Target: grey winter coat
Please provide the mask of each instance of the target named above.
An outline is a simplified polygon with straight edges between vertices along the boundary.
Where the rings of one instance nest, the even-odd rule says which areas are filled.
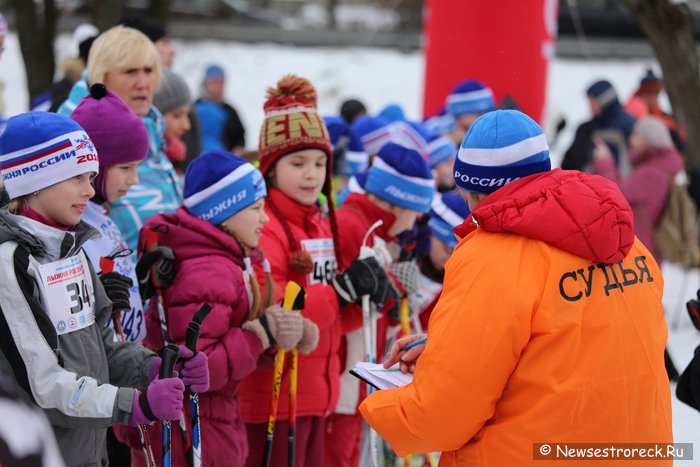
[[[149,369],[155,354],[138,344],[117,342],[111,329],[104,326],[111,314],[112,305],[88,261],[89,272],[85,273],[86,282],[91,282],[95,294],[91,299],[95,319],[93,323],[74,331],[61,334],[47,312],[49,304],[45,304],[37,267],[70,257],[82,257],[81,247],[85,241],[99,234],[83,221],[66,233],[26,217],[10,214],[5,206],[0,211],[0,372],[14,382],[28,399],[44,409],[51,423],[66,466],[107,466],[106,428],[115,423],[127,423],[132,409],[135,388],[146,387],[149,382]]]

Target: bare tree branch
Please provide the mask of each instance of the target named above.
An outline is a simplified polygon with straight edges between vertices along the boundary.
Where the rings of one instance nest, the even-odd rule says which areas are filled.
[[[53,47],[56,29],[56,11],[54,0],[44,0],[39,2],[22,0],[11,0],[10,4],[14,10],[17,30],[26,72],[30,106],[33,99],[40,94],[49,90],[52,84],[55,70],[55,61]]]
[[[693,23],[691,13],[687,5],[670,0],[625,0],[628,9],[639,23],[653,49],[662,69],[665,86],[675,116],[688,133],[688,148],[686,152],[686,162],[689,167],[694,167],[700,164],[700,78],[698,57],[693,32]]]

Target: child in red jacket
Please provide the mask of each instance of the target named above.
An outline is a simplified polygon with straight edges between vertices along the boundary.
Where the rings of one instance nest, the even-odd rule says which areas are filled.
[[[338,348],[341,334],[338,303],[331,281],[336,270],[337,230],[334,224],[333,207],[329,201],[330,223],[324,218],[317,202],[321,191],[330,201],[331,148],[329,136],[323,120],[316,110],[316,91],[306,79],[291,75],[280,80],[275,88],[269,88],[264,106],[265,120],[260,133],[259,152],[260,169],[269,186],[265,209],[271,220],[264,227],[260,244],[271,264],[275,299],[281,300],[286,282],[293,280],[304,286],[306,297],[302,314],[318,326],[319,338],[316,350],[298,359],[298,377],[296,435],[296,466],[322,466],[324,461],[324,435],[325,417],[332,412],[337,402],[339,374]],[[246,466],[261,466],[273,383],[272,352],[264,355],[257,370],[244,380],[241,389],[242,404],[241,412],[247,428],[250,452]],[[281,385],[272,452],[271,466],[286,466],[289,410],[289,375],[285,369]]]
[[[359,256],[362,243],[372,225],[378,220],[384,221],[367,239],[367,245],[373,247],[387,247],[394,250],[397,235],[413,228],[418,217],[429,211],[435,191],[434,181],[428,164],[418,152],[393,143],[386,143],[373,160],[364,185],[365,193],[351,193],[337,212],[338,224],[342,248],[342,263],[352,265],[337,277],[335,282],[341,296],[349,295],[352,302],[343,307],[341,318],[343,337],[340,353],[341,357],[340,398],[334,413],[329,417],[326,436],[326,466],[358,466],[362,433],[362,417],[356,409],[366,394],[366,388],[358,379],[348,373],[356,362],[365,360],[367,352],[364,345],[362,311],[360,298],[363,279],[369,275],[369,268],[364,269],[357,267],[353,260]],[[398,300],[386,300],[386,294],[369,294],[377,309],[377,347],[373,350],[378,360],[382,360],[390,325],[398,324]],[[372,270],[377,277],[377,289],[384,290],[391,287],[388,277],[380,271]],[[356,293],[347,294],[352,287]],[[347,287],[348,280],[353,286]]]

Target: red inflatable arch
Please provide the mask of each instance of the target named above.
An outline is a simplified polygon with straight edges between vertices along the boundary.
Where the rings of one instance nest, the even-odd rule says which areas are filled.
[[[426,117],[434,115],[444,104],[446,96],[456,83],[467,78],[477,78],[492,88],[498,104],[508,94],[514,97],[523,111],[542,124],[544,107],[548,64],[554,53],[556,33],[558,0],[427,0],[425,22],[425,80],[423,110]]]

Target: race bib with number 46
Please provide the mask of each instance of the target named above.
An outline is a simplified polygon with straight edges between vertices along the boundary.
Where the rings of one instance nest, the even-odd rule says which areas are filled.
[[[308,276],[308,285],[322,284],[327,285],[331,284],[336,270],[336,260],[333,240],[330,238],[325,238],[321,239],[307,239],[301,241],[302,249],[310,255],[313,261],[313,270]]]

